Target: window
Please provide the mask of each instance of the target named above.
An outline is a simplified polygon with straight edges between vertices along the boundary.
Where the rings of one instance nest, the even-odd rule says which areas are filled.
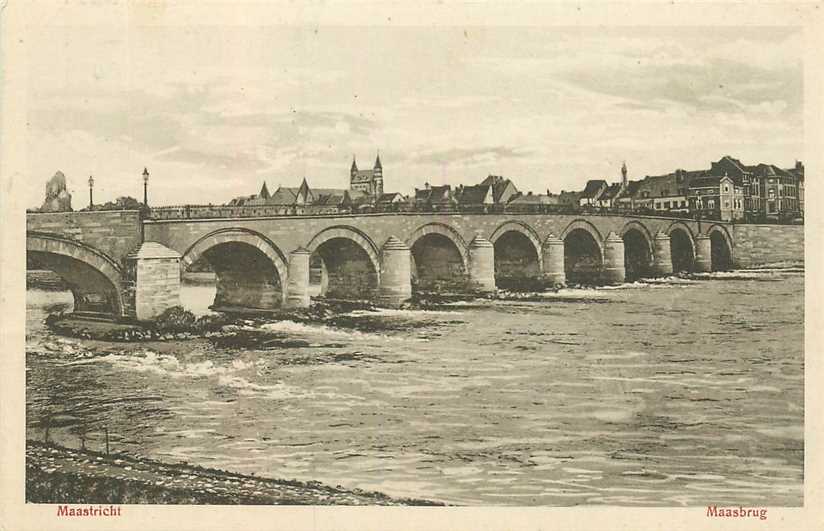
[[[670,201],[666,201],[664,204],[664,208],[666,209],[670,209],[671,208],[671,204]]]
[[[707,203],[707,207],[710,209],[714,209],[715,207],[715,203],[714,199],[709,199]]]
[[[728,185],[724,185],[724,192],[729,192],[729,187]]]
[[[729,201],[724,201],[724,207],[725,209],[729,209],[729,205],[730,205]]]

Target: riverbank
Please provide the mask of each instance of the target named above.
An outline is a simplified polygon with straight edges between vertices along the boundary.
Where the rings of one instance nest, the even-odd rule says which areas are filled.
[[[195,466],[183,463],[167,463],[149,459],[72,449],[28,440],[26,452],[26,501],[30,503],[153,504],[266,505],[406,505],[429,506],[443,504],[426,500],[406,498],[392,498],[382,493],[328,486],[317,482],[305,482],[257,477]]]

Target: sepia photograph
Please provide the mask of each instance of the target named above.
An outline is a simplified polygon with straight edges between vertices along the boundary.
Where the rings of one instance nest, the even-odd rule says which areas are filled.
[[[4,302],[4,314],[19,314],[21,342],[19,382],[20,501],[50,529],[69,521],[119,525],[142,506],[401,506],[499,508],[681,508],[710,525],[734,521],[752,528],[816,501],[805,496],[805,408],[805,168],[812,156],[805,119],[806,28],[803,14],[720,24],[628,19],[611,24],[464,23],[450,16],[428,25],[385,9],[373,17],[329,17],[267,18],[280,4],[201,5],[167,2],[42,3],[6,51],[25,58],[14,71],[26,103],[15,112],[26,128],[13,142],[19,164],[7,180],[16,200],[3,206],[3,219],[18,218],[20,239],[2,259],[20,262],[19,297]]]

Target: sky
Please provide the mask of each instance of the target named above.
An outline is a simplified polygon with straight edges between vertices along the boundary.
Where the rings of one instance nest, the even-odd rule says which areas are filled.
[[[383,164],[385,190],[406,193],[425,184],[475,184],[490,174],[507,176],[522,190],[540,192],[582,189],[587,179],[619,180],[621,163],[626,160],[630,180],[680,169],[703,169],[727,153],[747,163],[769,162],[788,168],[803,156],[803,47],[801,31],[785,27],[617,28],[253,26],[129,26],[109,27],[54,26],[31,30],[28,46],[28,205],[40,206],[45,181],[58,170],[66,174],[75,209],[86,206],[89,174],[95,178],[95,203],[126,195],[142,198],[142,168],[148,167],[150,205],[225,203],[236,196],[256,193],[265,180],[271,192],[279,186],[298,186],[305,176],[311,186],[347,188],[353,154],[362,168],[371,166],[379,149]]]

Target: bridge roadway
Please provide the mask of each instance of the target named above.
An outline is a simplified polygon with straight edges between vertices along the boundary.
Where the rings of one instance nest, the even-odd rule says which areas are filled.
[[[629,215],[479,214],[402,213],[191,219],[143,219],[138,211],[109,211],[103,212],[35,213],[27,214],[27,255],[37,266],[55,270],[73,290],[76,309],[98,311],[124,318],[148,319],[178,303],[182,271],[208,268],[216,272],[216,309],[270,310],[282,306],[308,306],[310,292],[334,298],[372,299],[383,305],[396,306],[409,298],[414,290],[467,291],[488,292],[500,288],[532,288],[570,283],[618,283],[643,277],[668,275],[676,271],[706,271],[730,268],[735,262],[735,237],[728,223]]]

